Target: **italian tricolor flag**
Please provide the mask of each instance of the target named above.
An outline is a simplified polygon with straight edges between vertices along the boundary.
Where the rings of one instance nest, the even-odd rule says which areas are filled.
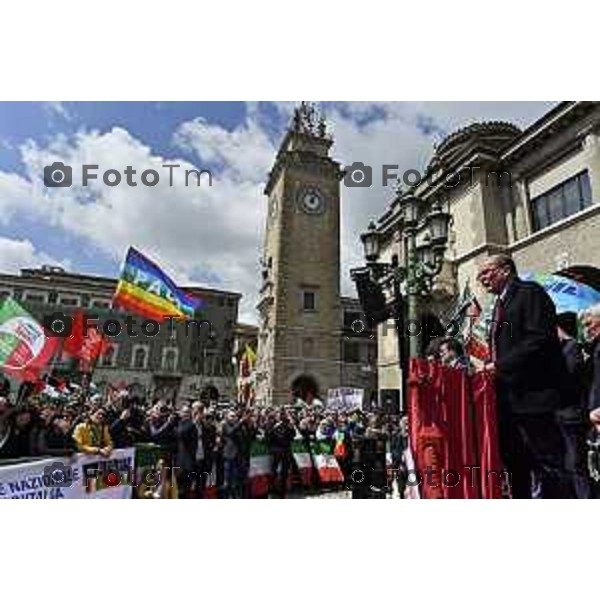
[[[7,298],[0,304],[0,367],[10,376],[20,380],[34,381],[38,379],[41,371],[48,364],[58,347],[58,338],[47,337],[42,326],[23,308],[13,298]]]
[[[343,483],[344,479],[343,474],[337,461],[332,451],[331,444],[325,441],[317,441],[311,443],[315,466],[318,472],[319,478],[322,484]]]
[[[263,440],[255,440],[251,447],[251,456],[249,473],[250,487],[250,495],[254,498],[263,498],[268,496],[271,473],[272,458],[267,445]]]
[[[310,487],[312,480],[312,474],[313,466],[310,454],[302,437],[298,437],[292,443],[293,458],[298,468],[302,485],[306,487]]]

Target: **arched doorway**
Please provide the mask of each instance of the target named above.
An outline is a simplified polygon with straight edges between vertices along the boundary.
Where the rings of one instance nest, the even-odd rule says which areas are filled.
[[[562,276],[587,285],[600,292],[600,269],[589,265],[576,265],[556,272],[555,275]]]
[[[291,385],[291,392],[295,398],[302,398],[305,402],[309,396],[314,398],[319,396],[319,387],[317,381],[312,375],[302,374],[294,379]]]

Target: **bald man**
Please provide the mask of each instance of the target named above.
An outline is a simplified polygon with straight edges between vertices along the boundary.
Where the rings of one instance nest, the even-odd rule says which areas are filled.
[[[552,300],[539,284],[520,280],[511,256],[501,254],[487,258],[479,268],[477,279],[486,291],[496,296],[493,320],[489,332],[491,359],[484,368],[494,375],[498,402],[499,436],[500,448],[505,467],[511,474],[512,498],[531,498],[533,476],[540,483],[542,498],[573,498],[572,484],[564,467],[565,447],[555,414],[561,405],[567,379],[566,369],[556,329],[556,312]]]

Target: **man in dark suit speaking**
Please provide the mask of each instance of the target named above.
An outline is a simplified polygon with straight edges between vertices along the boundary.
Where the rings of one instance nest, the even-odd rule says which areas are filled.
[[[541,286],[533,282],[524,282],[518,278],[515,265],[511,257],[499,254],[487,258],[479,269],[477,279],[487,291],[497,296],[489,337],[491,358],[484,368],[494,374],[497,390],[500,451],[506,468],[511,474],[512,498],[531,498],[534,476],[543,498],[573,498],[570,481],[564,469],[564,444],[556,418],[566,380],[566,370],[556,329],[556,313],[552,300]]]

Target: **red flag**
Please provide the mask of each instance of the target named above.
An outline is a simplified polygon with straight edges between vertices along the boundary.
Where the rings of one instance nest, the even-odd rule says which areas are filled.
[[[63,352],[77,358],[84,341],[83,328],[84,323],[83,318],[83,312],[79,310],[73,315],[72,326],[72,334],[64,340],[63,348]]]
[[[111,345],[109,341],[102,334],[98,332],[96,326],[89,324],[85,333],[84,330],[84,316],[82,311],[77,311],[73,318],[72,334],[66,339],[63,347],[63,351],[80,360],[82,364],[82,370],[90,369],[91,363],[107,352]]]
[[[86,370],[90,368],[91,364],[110,349],[112,345],[105,337],[94,328],[89,330],[80,351],[79,356],[81,360],[83,369]]]

